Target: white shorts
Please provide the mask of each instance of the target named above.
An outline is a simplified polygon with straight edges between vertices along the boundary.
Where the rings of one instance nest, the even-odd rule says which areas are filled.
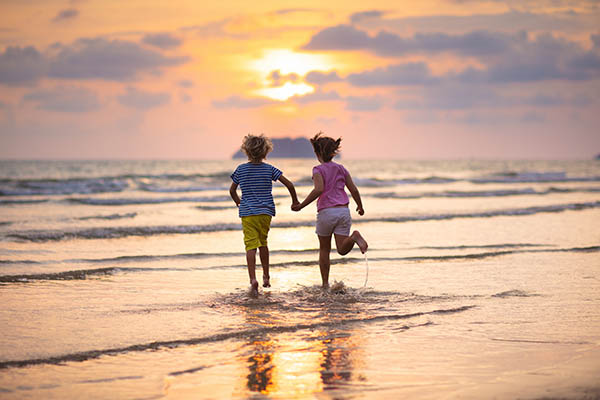
[[[350,212],[348,207],[332,207],[323,209],[317,213],[316,232],[318,236],[329,236],[333,233],[340,235],[350,236],[351,220]]]

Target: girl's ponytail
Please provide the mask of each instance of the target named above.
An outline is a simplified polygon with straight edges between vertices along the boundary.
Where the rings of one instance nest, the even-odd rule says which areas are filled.
[[[333,138],[326,136],[320,131],[310,140],[313,146],[315,154],[325,162],[329,162],[333,157],[339,153],[340,146],[341,142],[341,138],[334,140]]]

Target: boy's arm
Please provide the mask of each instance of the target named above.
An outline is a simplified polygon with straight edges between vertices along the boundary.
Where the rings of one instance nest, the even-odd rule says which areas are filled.
[[[299,211],[305,207],[320,196],[323,192],[324,184],[322,176],[318,173],[313,173],[313,179],[314,187],[313,189],[302,203],[299,204],[294,211]]]
[[[238,207],[239,207],[240,201],[240,199],[237,193],[237,188],[238,186],[239,185],[234,182],[232,182],[229,191],[231,197]]]
[[[279,176],[279,180],[288,190],[291,196],[292,200],[292,205],[295,205],[299,203],[298,200],[294,185],[291,181],[289,181],[283,174]]]
[[[357,209],[356,209],[359,215],[364,215],[364,211],[359,191],[358,190],[352,179],[350,174],[349,173],[346,177],[346,186],[350,192],[352,197],[357,205]]]

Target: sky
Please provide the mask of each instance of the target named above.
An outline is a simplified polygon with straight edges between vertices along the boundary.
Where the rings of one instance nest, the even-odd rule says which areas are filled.
[[[596,0],[445,0],[342,2],[269,0],[208,2],[192,0],[0,0],[0,159],[228,159],[238,149],[245,134],[262,134],[272,137],[310,137],[320,131],[341,139],[345,159],[589,159],[600,153],[600,3]]]

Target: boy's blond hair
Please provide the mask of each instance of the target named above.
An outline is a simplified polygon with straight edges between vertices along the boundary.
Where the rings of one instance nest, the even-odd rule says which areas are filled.
[[[243,142],[241,148],[251,162],[260,162],[265,159],[268,153],[273,150],[273,146],[271,140],[267,137],[262,134],[258,136],[249,134],[244,137]]]

